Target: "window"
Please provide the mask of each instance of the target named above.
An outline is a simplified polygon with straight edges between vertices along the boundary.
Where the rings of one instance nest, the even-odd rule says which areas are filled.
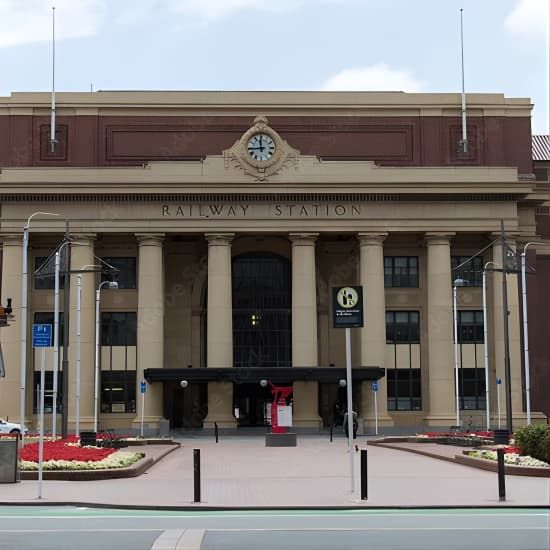
[[[136,371],[114,371],[102,371],[101,376],[101,412],[108,413],[114,412],[127,413],[135,412],[136,390]]]
[[[405,410],[421,410],[421,374],[420,369],[414,369],[388,369],[387,374],[388,410],[398,411]]]
[[[419,322],[419,311],[386,311],[386,343],[419,343],[420,339]]]
[[[45,371],[45,385],[44,408],[45,414],[52,413],[53,409],[53,371]],[[41,377],[41,373],[39,370],[35,370],[33,374],[33,414],[39,414],[39,409],[40,397],[38,389],[40,384]],[[58,387],[56,409],[59,414],[62,412],[63,386],[62,370],[58,371],[57,382]]]
[[[467,261],[472,257],[468,256],[451,256],[452,282],[458,278],[466,280],[468,282],[468,286],[482,287],[483,269],[484,265],[482,256],[478,256],[472,259],[457,271],[456,267]]]
[[[102,281],[106,281],[117,280],[120,289],[136,289],[136,257],[103,257],[102,260],[107,263],[118,269],[119,271],[113,274],[107,273],[102,273]]]
[[[54,312],[34,312],[34,324],[52,324],[52,345],[53,347],[54,332],[53,334],[54,320]],[[59,327],[58,336],[60,345],[62,345],[63,341],[64,320],[64,316],[63,312],[59,312]]]
[[[103,312],[101,315],[101,346],[137,346],[137,321],[135,312]]]
[[[484,334],[483,311],[458,311],[457,319],[459,339],[459,343],[484,343]]]
[[[460,408],[466,410],[472,410],[485,409],[485,385],[484,370],[476,368],[459,368],[459,386]]]
[[[34,288],[37,290],[53,290],[55,287],[55,278],[53,274],[48,276],[41,276],[34,274]],[[44,256],[34,257],[34,272],[41,268],[48,259],[48,257]],[[62,289],[64,288],[64,284],[63,267],[60,272],[59,284],[59,288]],[[50,258],[50,266],[53,270],[55,264],[51,264],[52,260]],[[49,269],[46,271],[50,271]]]
[[[418,287],[418,257],[414,256],[386,256],[384,259],[384,281],[385,287]]]

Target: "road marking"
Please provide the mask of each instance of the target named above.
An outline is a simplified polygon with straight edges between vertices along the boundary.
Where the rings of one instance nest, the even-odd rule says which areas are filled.
[[[206,531],[205,529],[186,529],[183,535],[180,539],[177,545],[174,550],[200,550],[201,545]]]
[[[176,550],[178,542],[181,538],[185,531],[184,529],[170,529],[162,532],[156,540],[150,550]]]

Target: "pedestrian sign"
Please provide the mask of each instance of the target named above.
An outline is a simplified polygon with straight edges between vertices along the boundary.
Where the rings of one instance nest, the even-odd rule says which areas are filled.
[[[496,380],[496,384],[499,385],[503,384],[502,383],[502,379],[501,378],[497,378]]]
[[[372,391],[377,392],[379,388],[378,386],[378,382],[376,381],[374,381],[371,383]]]
[[[52,343],[52,324],[33,324],[32,337],[32,348],[51,347]]]
[[[144,379],[140,384],[140,393],[145,394],[147,390],[147,383]]]

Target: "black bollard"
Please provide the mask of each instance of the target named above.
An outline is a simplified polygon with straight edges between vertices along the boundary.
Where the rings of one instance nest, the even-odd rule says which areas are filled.
[[[200,449],[193,449],[193,455],[194,463],[193,461],[194,469],[194,502],[201,502],[201,481],[200,476],[201,478],[200,465]]]
[[[217,421],[216,423],[215,421],[214,426],[215,442],[218,443],[219,441],[219,435]]]
[[[498,481],[499,501],[506,501],[505,476],[504,449],[497,449],[498,476]]]
[[[368,500],[368,490],[367,467],[367,450],[362,448],[360,458],[360,465],[361,487],[361,500]]]
[[[330,427],[330,442],[333,442],[333,424],[331,424]]]

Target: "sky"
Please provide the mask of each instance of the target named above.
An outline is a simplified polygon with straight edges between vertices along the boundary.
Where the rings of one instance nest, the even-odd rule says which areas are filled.
[[[509,97],[529,97],[534,104],[532,133],[550,133],[550,0],[0,0],[0,97],[15,91],[51,91],[51,60],[52,6],[55,6],[56,38],[56,91],[139,90],[400,90],[408,92],[461,92],[460,49],[460,9],[463,8],[464,32],[465,91],[469,92],[497,92]]]

